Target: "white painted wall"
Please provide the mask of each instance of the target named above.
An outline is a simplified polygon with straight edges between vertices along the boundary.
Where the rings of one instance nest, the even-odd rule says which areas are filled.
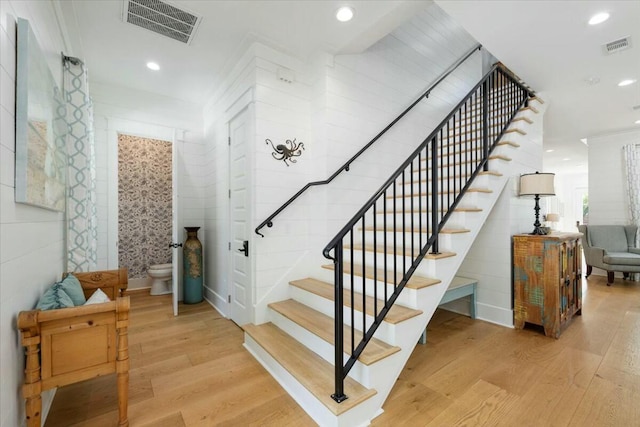
[[[623,224],[622,225],[630,224],[631,220],[628,202],[624,161],[622,147],[629,144],[640,144],[640,130],[634,130],[589,138],[588,155],[589,181],[589,224],[594,225]],[[607,275],[604,270],[593,268],[593,275]],[[615,273],[615,277],[622,277],[622,273]]]
[[[562,171],[545,169],[545,172],[551,172],[556,173],[555,180],[556,197],[551,197],[546,199],[544,214],[552,212],[560,214],[560,220],[556,225],[556,230],[576,232],[576,220],[583,224],[582,199],[582,195],[588,192],[588,173],[578,173],[564,174]]]
[[[535,219],[533,198],[518,197],[520,174],[544,171],[542,166],[543,116],[548,104],[539,107],[540,112],[536,115],[534,124],[525,126],[527,134],[522,140],[518,149],[510,152],[511,160],[509,181],[472,246],[458,271],[458,275],[477,279],[477,318],[506,326],[513,327],[512,296],[512,260],[511,251],[513,234],[531,233]],[[459,303],[449,305],[457,311],[468,312],[468,302],[466,305]],[[546,212],[541,208],[541,215]],[[540,199],[543,207],[544,199]]]
[[[630,224],[630,216],[625,184],[625,174],[622,147],[629,144],[640,144],[640,130],[636,130],[589,138],[588,154],[589,180],[589,224],[595,225],[618,224]]]
[[[94,104],[94,121],[96,148],[98,219],[98,269],[117,268],[117,136],[118,132],[147,137],[173,141],[176,146],[177,164],[179,229],[177,234],[179,243],[186,239],[185,226],[204,226],[204,208],[203,177],[207,164],[203,155],[201,110],[199,106],[170,98],[128,88],[109,86],[94,82],[89,85]],[[181,251],[177,248],[174,252],[174,260],[181,270]],[[182,299],[181,291],[178,298]]]
[[[60,278],[65,267],[64,214],[21,204],[14,203],[15,124],[16,38],[16,18],[20,17],[28,20],[44,54],[56,82],[61,85],[62,66],[60,60],[60,52],[67,50],[52,2],[1,0],[0,5],[0,238],[0,369],[2,380],[0,384],[0,427],[14,427],[24,424],[24,406],[21,391],[24,375],[24,350],[20,343],[16,322],[17,315],[20,311],[33,309],[44,289]],[[53,391],[43,393],[43,414],[47,413],[53,397]]]

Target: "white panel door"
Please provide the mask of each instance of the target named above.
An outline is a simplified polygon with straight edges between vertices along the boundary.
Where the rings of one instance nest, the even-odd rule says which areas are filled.
[[[250,231],[249,210],[249,164],[247,156],[249,140],[249,131],[248,110],[244,109],[229,122],[230,150],[229,148],[230,180],[230,262],[229,318],[239,325],[252,322],[252,312],[253,308],[252,299],[251,268],[250,260],[252,255],[249,243]]]

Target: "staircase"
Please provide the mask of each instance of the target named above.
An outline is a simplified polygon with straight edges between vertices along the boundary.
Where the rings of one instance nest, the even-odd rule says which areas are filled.
[[[365,426],[381,412],[385,400],[510,176],[519,174],[510,168],[511,155],[535,119],[540,101],[500,67],[496,67],[472,91],[327,246],[323,253],[334,262],[319,266],[306,277],[290,282],[290,299],[270,304],[270,322],[260,325],[244,325],[246,347],[296,400],[320,426]]]

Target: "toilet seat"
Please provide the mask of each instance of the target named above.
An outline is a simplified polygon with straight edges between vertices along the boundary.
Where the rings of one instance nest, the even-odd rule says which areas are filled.
[[[160,295],[170,293],[172,292],[171,288],[171,284],[173,269],[172,263],[162,264],[150,265],[147,271],[147,274],[151,280],[151,284],[150,295]]]

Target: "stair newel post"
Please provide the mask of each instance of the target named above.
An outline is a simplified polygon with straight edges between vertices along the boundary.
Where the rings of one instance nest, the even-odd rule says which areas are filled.
[[[335,354],[334,362],[335,376],[335,393],[330,396],[337,402],[340,403],[348,398],[344,393],[344,375],[343,352],[343,345],[344,341],[343,334],[343,244],[341,239],[336,245],[334,249],[334,267],[335,299],[334,334],[335,340],[334,344]]]
[[[484,165],[483,170],[488,172],[489,140],[489,95],[491,88],[491,76],[484,80],[482,85],[483,99],[482,115],[483,125],[483,137],[482,141],[483,147],[483,157]]]
[[[431,229],[434,239],[432,246],[432,254],[439,254],[438,241],[438,197],[438,160],[437,145],[438,139],[436,134],[431,141],[431,195]]]

